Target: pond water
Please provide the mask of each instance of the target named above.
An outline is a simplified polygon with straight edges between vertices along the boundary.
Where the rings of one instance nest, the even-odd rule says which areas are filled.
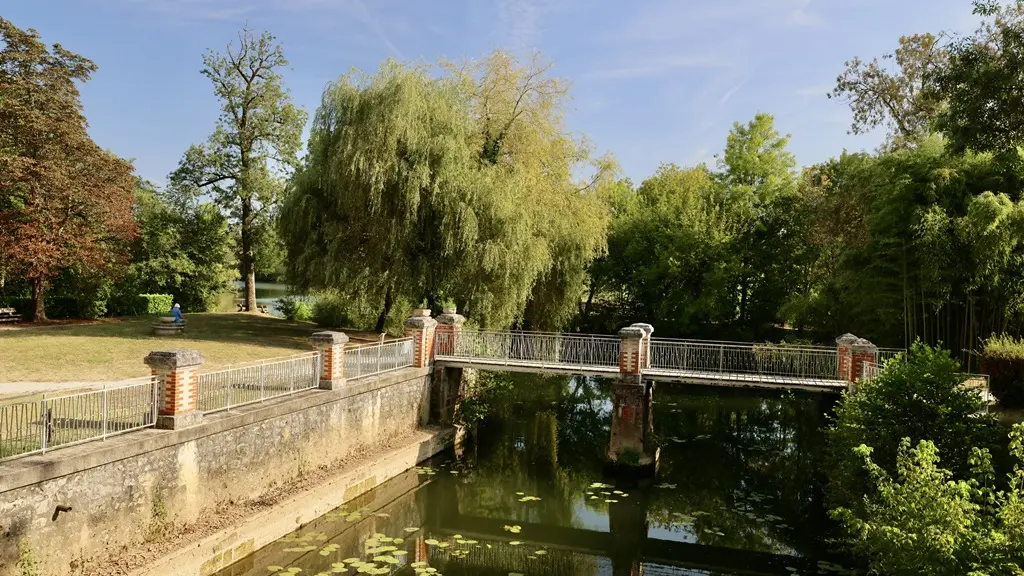
[[[654,429],[662,446],[660,471],[654,480],[637,483],[605,477],[603,465],[610,425],[610,381],[591,378],[500,375],[512,381],[514,393],[479,428],[477,438],[457,454],[453,450],[399,476],[219,573],[223,576],[356,574],[581,574],[739,575],[744,574],[853,574],[827,554],[828,523],[821,503],[821,454],[825,416],[835,397],[662,384],[654,391]]]
[[[277,305],[277,299],[291,295],[291,291],[287,285],[278,283],[262,282],[256,282],[255,285],[257,304],[267,306],[269,313],[275,316],[283,316]],[[235,299],[232,305],[232,312],[237,309],[237,304],[244,301],[244,282],[240,281],[235,281]]]

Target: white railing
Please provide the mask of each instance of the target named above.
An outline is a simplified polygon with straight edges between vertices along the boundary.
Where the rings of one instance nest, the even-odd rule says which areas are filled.
[[[384,373],[408,367],[413,365],[415,348],[412,337],[402,339],[349,348],[345,349],[344,370],[344,378],[352,380]]]
[[[877,348],[875,355],[875,359],[874,363],[882,367],[887,361],[897,357],[906,351],[904,349],[892,348]]]
[[[107,385],[100,390],[47,398],[44,394],[40,400],[0,405],[0,459],[29,455],[93,440],[101,440],[107,437],[153,426],[155,422],[157,386],[155,377],[150,376]]]
[[[698,377],[704,376],[713,377],[730,374],[745,380],[771,382],[783,380],[796,380],[812,383],[833,383],[841,380],[838,371],[838,354],[835,348],[783,345],[695,341],[682,340],[652,339],[650,347],[650,368],[652,372],[667,372]]]
[[[204,413],[211,413],[287,395],[319,387],[320,355],[316,352],[312,352],[280,359],[273,359],[236,367],[227,368],[211,372],[200,373],[197,377],[197,408]]]
[[[435,335],[434,349],[435,359],[449,360],[476,361],[494,364],[544,367],[587,368],[617,368],[619,361],[619,338],[612,336],[544,333],[534,332],[504,332],[464,331],[456,334],[440,333]]]

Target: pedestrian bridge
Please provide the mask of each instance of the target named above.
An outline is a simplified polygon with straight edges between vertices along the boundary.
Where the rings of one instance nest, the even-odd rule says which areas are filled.
[[[623,348],[631,344],[619,336],[529,332],[443,331],[440,326],[434,342],[434,361],[447,366],[491,370],[614,376],[624,372],[641,374],[644,379],[712,385],[743,386],[822,391],[844,391],[851,383],[850,374],[842,374],[841,347],[829,347],[652,338],[648,335],[642,338],[633,354],[637,370],[629,370],[630,354]],[[895,352],[874,350],[871,362],[880,362]]]

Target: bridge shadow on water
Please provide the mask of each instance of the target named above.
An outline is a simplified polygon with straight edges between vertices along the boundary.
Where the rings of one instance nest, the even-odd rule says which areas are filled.
[[[361,567],[344,560],[377,561],[373,573],[426,574],[427,566],[443,574],[580,574],[765,575],[850,573],[827,554],[828,527],[820,497],[820,455],[824,417],[834,399],[824,395],[659,385],[653,411],[654,433],[661,446],[661,467],[657,478],[643,482],[616,481],[602,475],[611,419],[611,382],[593,378],[494,374],[507,384],[493,415],[481,424],[475,439],[459,455],[449,454],[390,482],[294,534],[287,542],[270,546],[220,574],[253,576],[271,574],[266,567],[301,567],[303,576]],[[390,540],[398,555],[392,565],[379,553]]]

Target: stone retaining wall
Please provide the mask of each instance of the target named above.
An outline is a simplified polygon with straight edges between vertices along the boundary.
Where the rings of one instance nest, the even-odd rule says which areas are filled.
[[[18,574],[19,542],[28,542],[43,574],[55,576],[74,573],[75,566],[105,549],[140,541],[155,522],[190,522],[222,502],[256,498],[276,485],[296,479],[308,470],[336,462],[388,439],[410,433],[427,423],[430,405],[430,369],[409,368],[364,382],[346,384],[336,390],[313,390],[298,395],[206,416],[201,425],[177,430],[147,430],[0,464],[0,575]],[[70,511],[58,513],[58,507],[71,507]]]

